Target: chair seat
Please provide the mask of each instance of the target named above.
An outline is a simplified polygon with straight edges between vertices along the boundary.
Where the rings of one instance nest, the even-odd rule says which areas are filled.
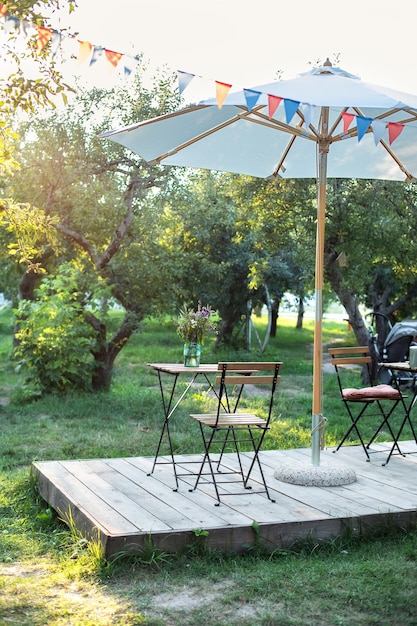
[[[236,426],[264,426],[267,422],[262,418],[250,413],[228,413],[217,415],[217,413],[211,414],[192,414],[189,416],[202,424],[213,427],[215,426],[219,427]]]
[[[342,390],[342,395],[345,400],[356,401],[371,401],[383,399],[388,399],[393,400],[398,399],[402,396],[399,391],[391,386],[386,384],[382,384],[374,386],[361,388],[360,389],[354,388],[346,388]]]

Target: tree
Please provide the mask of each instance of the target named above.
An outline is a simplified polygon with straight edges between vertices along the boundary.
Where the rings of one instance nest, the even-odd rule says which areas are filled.
[[[239,208],[239,229],[250,234],[253,241],[253,258],[249,270],[251,288],[257,291],[260,303],[265,303],[264,284],[272,297],[272,322],[271,335],[275,336],[280,303],[285,293],[290,292],[294,294],[302,301],[312,289],[314,282],[314,207],[311,180],[292,180],[268,181],[239,176],[234,187],[233,195]]]
[[[172,264],[170,253],[161,243],[163,223],[159,219],[158,191],[168,186],[173,174],[165,168],[151,167],[141,159],[110,142],[97,139],[99,134],[109,123],[109,113],[101,120],[96,111],[117,112],[125,123],[161,113],[177,103],[171,84],[172,78],[160,75],[155,84],[145,89],[139,73],[134,83],[118,90],[92,90],[87,94],[82,92],[71,106],[46,118],[32,119],[30,125],[23,129],[20,153],[21,169],[10,184],[10,191],[22,202],[30,193],[51,222],[57,234],[57,241],[53,248],[53,256],[43,260],[50,275],[59,279],[62,264],[75,259],[84,264],[91,281],[91,291],[103,279],[111,289],[111,296],[123,307],[125,314],[120,325],[112,335],[108,336],[106,315],[97,309],[93,313],[85,300],[85,318],[94,332],[96,340],[91,352],[94,357],[92,389],[109,389],[114,362],[118,354],[145,316],[161,309],[161,304],[169,299],[171,284],[169,268]],[[26,314],[35,310],[23,305]],[[30,297],[36,295],[34,282]]]

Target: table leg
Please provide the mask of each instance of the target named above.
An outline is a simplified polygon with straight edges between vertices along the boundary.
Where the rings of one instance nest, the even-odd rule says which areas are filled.
[[[164,422],[153,463],[152,468],[148,475],[148,476],[153,473],[157,463],[165,463],[158,460],[162,443],[165,435],[166,434],[168,440],[169,452],[171,459],[171,461],[164,462],[172,464],[175,478],[175,486],[174,491],[177,491],[179,487],[178,476],[176,469],[175,460],[170,431],[169,420],[195,381],[198,375],[198,372],[193,375],[192,379],[188,382],[186,387],[181,395],[172,407],[179,374],[172,374],[174,378],[168,400],[165,392],[160,371],[158,371],[158,376],[164,414]],[[207,381],[211,386],[211,384],[206,375],[204,374]]]

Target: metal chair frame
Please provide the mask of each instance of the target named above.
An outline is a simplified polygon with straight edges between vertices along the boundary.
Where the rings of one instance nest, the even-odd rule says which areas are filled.
[[[370,381],[372,360],[368,346],[355,346],[355,347],[329,348],[328,351],[331,357],[331,361],[335,368],[341,398],[351,421],[350,425],[334,452],[338,451],[348,438],[352,432],[355,432],[364,451],[368,461],[370,461],[370,447],[385,426],[388,430],[393,441],[392,450],[396,448],[398,454],[402,454],[398,442],[398,438],[394,433],[389,422],[390,418],[398,404],[402,403],[405,410],[406,408],[403,394],[397,389],[392,388],[392,394],[378,395],[378,391],[383,392],[383,388],[390,387],[386,385],[373,385],[359,389],[362,395],[354,400],[346,395],[347,388],[343,385],[343,366],[354,365],[366,367]],[[369,441],[365,443],[359,428],[359,422],[365,418],[374,417],[382,418],[377,428]],[[385,403],[389,408],[385,409]]]
[[[244,491],[234,492],[230,491],[220,494],[219,486],[228,483],[236,483],[236,478],[242,481],[244,489],[252,489],[252,485],[248,485],[254,466],[258,466],[263,488],[253,493],[266,493],[268,499],[274,502],[269,493],[259,455],[264,438],[270,427],[275,393],[280,380],[279,372],[283,362],[219,362],[218,367],[220,374],[215,380],[218,387],[216,412],[208,414],[191,414],[190,417],[199,423],[204,449],[204,456],[194,486],[190,491],[195,491],[204,475],[209,477],[209,482],[213,483],[217,500],[216,506],[220,505],[221,495],[241,495]],[[244,388],[246,384],[267,386],[270,390],[268,409],[266,420],[254,414],[238,410]],[[230,448],[236,453],[238,470],[227,468],[223,462],[225,453]],[[250,444],[253,456],[247,472],[242,461],[241,444]],[[214,461],[212,447],[220,443],[220,457]],[[234,479],[226,478],[232,474]]]

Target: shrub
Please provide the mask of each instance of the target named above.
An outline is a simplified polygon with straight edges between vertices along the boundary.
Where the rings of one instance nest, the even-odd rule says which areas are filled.
[[[59,276],[45,278],[36,293],[36,301],[22,301],[15,312],[17,319],[16,346],[14,355],[18,362],[17,368],[25,370],[26,382],[33,384],[41,393],[57,391],[64,392],[73,389],[87,390],[91,388],[91,380],[94,364],[92,352],[95,344],[95,334],[92,327],[85,319],[85,295],[77,287],[77,273],[70,265],[62,266]]]

